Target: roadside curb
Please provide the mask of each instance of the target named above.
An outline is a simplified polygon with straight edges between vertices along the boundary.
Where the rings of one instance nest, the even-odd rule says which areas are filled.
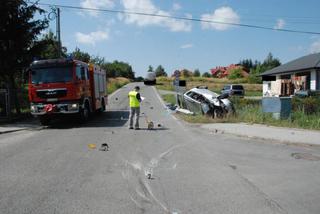
[[[11,133],[21,131],[28,130],[28,128],[23,128],[19,129],[16,129],[4,131],[0,131],[0,135],[3,134]]]
[[[243,137],[252,139],[267,140],[280,143],[289,145],[293,145],[316,146],[320,146],[320,144],[315,142],[309,141],[295,140],[294,137],[305,130],[295,129],[287,129],[287,133],[285,134],[286,138],[285,140],[283,136],[282,138],[273,137],[270,133],[270,137],[263,136],[261,135],[257,135],[250,133],[245,133],[245,130],[243,133],[239,133],[239,131],[230,131],[230,128],[213,127],[215,126],[213,124],[210,128],[208,124],[200,124],[201,127],[207,130],[212,133],[217,134],[228,134],[240,137]],[[286,129],[282,127],[259,127],[260,131],[264,128],[265,128],[265,133],[269,132],[268,128],[275,129]],[[247,127],[258,128],[253,125],[245,124],[238,124],[236,123],[232,126],[240,125],[238,126],[245,125],[247,129]],[[314,132],[314,133],[319,134],[319,138],[320,136],[320,132],[318,133]],[[217,123],[218,125],[221,124]],[[308,133],[305,134],[308,135]]]

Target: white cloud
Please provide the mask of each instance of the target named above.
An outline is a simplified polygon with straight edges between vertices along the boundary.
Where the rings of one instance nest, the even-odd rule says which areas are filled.
[[[315,41],[311,44],[309,49],[310,53],[319,53],[320,51],[320,39],[319,39]]]
[[[232,23],[239,24],[240,22],[240,18],[239,16],[232,8],[228,7],[222,7],[217,9],[212,13],[214,14],[203,14],[201,17],[202,20],[218,22]],[[202,28],[205,29],[210,29],[219,30],[221,31],[229,29],[232,25],[222,24],[218,23],[202,22],[201,21]]]
[[[273,27],[276,29],[283,29],[283,28],[285,25],[286,24],[285,20],[281,19],[278,19],[276,25]]]
[[[135,24],[139,26],[157,26],[166,27],[175,32],[182,31],[191,31],[192,26],[190,21],[178,20],[167,18],[166,17],[146,16],[131,14],[120,15],[119,19],[124,21],[128,24]],[[155,14],[161,16],[169,16],[173,15],[168,12],[161,10],[154,5],[151,0],[120,0],[126,11],[131,11],[151,14]]]
[[[113,8],[115,4],[114,1],[115,0],[82,0],[80,3],[81,7],[97,9],[108,9]],[[98,11],[94,11],[92,10],[87,12],[92,16],[97,17],[98,15]]]
[[[194,47],[193,46],[193,44],[185,44],[180,47],[182,49],[186,49]]]
[[[173,10],[175,10],[176,11],[181,9],[181,5],[177,3],[174,3],[173,6]]]
[[[94,46],[97,42],[103,41],[108,39],[109,38],[109,34],[107,32],[103,31],[97,31],[95,32],[90,32],[89,34],[85,34],[80,32],[76,32],[75,37],[76,37],[76,41],[83,44],[92,45]]]

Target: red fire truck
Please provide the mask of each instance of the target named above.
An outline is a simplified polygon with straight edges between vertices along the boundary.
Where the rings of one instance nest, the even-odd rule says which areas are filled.
[[[40,119],[41,124],[48,125],[52,119],[59,115],[68,114],[75,114],[83,121],[88,120],[90,114],[96,111],[104,111],[107,103],[106,80],[106,72],[97,66],[98,65],[88,64],[77,60],[69,59],[51,59],[47,60],[43,60],[35,61],[30,65],[29,84],[29,98],[31,105],[31,113]]]

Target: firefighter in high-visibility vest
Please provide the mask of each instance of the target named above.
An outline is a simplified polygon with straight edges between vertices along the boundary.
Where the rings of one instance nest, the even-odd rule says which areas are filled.
[[[141,87],[137,86],[133,89],[135,90],[130,91],[128,95],[129,99],[130,111],[130,120],[129,129],[133,129],[137,130],[141,129],[139,127],[139,121],[140,107],[141,97],[139,92]],[[133,121],[135,115],[135,124],[133,128]]]

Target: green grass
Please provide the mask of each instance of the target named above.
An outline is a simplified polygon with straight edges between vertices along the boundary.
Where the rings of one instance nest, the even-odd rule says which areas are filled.
[[[174,86],[173,86],[171,82],[171,84],[165,83],[166,84],[162,83],[161,84],[157,84],[156,87],[158,90],[162,90],[173,91],[175,90]]]
[[[161,95],[163,99],[165,102],[166,103],[172,104],[175,105],[176,103],[176,96],[173,94],[164,94],[166,95]]]
[[[291,117],[287,119],[279,120],[273,118],[271,113],[262,113],[261,101],[257,100],[249,100],[236,98],[232,100],[235,106],[236,110],[236,115],[221,119],[214,119],[211,117],[203,115],[190,115],[178,114],[178,117],[190,123],[237,123],[242,122],[250,124],[261,124],[275,126],[283,127],[300,128],[305,129],[320,130],[320,112],[316,111],[311,114],[307,114],[301,110],[296,110],[292,111]]]
[[[117,78],[109,78],[107,84],[107,93],[110,94],[112,93],[118,89],[122,87],[130,82],[130,80],[126,78],[122,78],[121,77]]]
[[[249,84],[242,79],[234,80],[222,79],[214,78],[192,77],[186,79],[187,83],[187,89],[190,89],[197,86],[202,85],[206,86],[209,88],[208,89],[220,94],[221,89],[222,89],[225,84],[234,84],[241,83],[244,87],[246,92],[246,96],[262,96],[262,84]],[[175,89],[172,83],[173,82],[173,78],[163,77],[158,77],[157,79],[157,83],[156,88],[162,90],[174,91]]]
[[[245,91],[245,96],[251,97],[252,96],[260,96],[261,98],[262,94],[262,91]]]

